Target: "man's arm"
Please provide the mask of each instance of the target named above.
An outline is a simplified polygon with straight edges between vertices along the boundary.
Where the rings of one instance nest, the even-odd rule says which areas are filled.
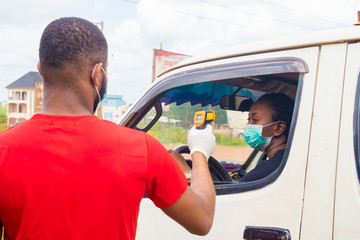
[[[208,125],[207,129],[203,130],[190,131],[188,138],[188,144],[191,151],[192,165],[192,173],[191,186],[187,188],[180,198],[171,206],[162,209],[166,214],[185,228],[191,233],[199,235],[206,235],[210,230],[213,222],[215,207],[215,190],[208,166],[208,158],[214,150],[215,144],[215,138],[212,133],[212,127]]]
[[[205,235],[210,231],[213,221],[215,206],[215,192],[212,180],[208,168],[207,158],[201,152],[195,152],[192,156],[193,165],[191,186],[187,188],[180,198],[171,206],[162,209],[166,214],[185,228],[191,233],[199,235]]]

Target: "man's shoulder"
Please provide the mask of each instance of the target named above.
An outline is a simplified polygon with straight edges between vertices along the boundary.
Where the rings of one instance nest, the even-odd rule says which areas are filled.
[[[23,122],[11,127],[8,129],[4,131],[0,132],[0,146],[4,147],[13,145],[14,144],[17,142],[20,142],[29,137],[29,131],[33,128],[30,126],[26,126],[28,125],[27,121],[25,121]]]
[[[115,123],[107,120],[99,119],[98,118],[97,122],[99,126],[108,128],[112,129],[116,129],[118,131],[122,132],[123,134],[136,135],[140,136],[147,135],[145,132],[139,130],[126,127]]]
[[[100,130],[102,133],[101,135],[108,139],[108,141],[112,141],[114,140],[119,141],[123,143],[130,144],[134,145],[134,144],[143,146],[143,144],[154,147],[154,144],[156,147],[159,143],[155,138],[143,131],[126,127],[109,121],[105,120],[98,119],[96,122],[96,127],[93,128],[97,128],[99,132]]]

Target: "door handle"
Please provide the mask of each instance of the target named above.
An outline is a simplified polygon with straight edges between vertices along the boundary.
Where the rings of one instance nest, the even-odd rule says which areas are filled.
[[[286,229],[270,227],[249,226],[246,226],[243,238],[247,240],[291,240],[290,230]]]

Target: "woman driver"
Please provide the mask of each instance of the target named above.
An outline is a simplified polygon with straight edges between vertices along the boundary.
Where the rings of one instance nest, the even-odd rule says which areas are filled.
[[[231,172],[230,175],[233,179],[242,182],[247,182],[257,180],[267,176],[277,169],[281,162],[285,151],[293,111],[294,101],[286,95],[281,93],[272,93],[261,96],[257,101],[253,103],[250,109],[248,123],[244,129],[244,136],[247,143],[253,148],[260,151],[264,151],[267,155],[267,160],[261,160],[254,169],[241,178],[238,171]],[[179,153],[169,150],[182,169],[184,173],[191,172],[191,168],[187,165],[185,160]]]
[[[266,94],[260,97],[251,107],[249,114],[248,124],[244,127],[244,136],[247,143],[253,148],[260,151],[264,151],[269,159],[258,162],[260,163],[255,168],[240,179],[240,182],[247,182],[257,180],[267,176],[277,169],[281,162],[285,151],[293,111],[294,101],[289,97],[281,93],[272,93],[270,94]]]

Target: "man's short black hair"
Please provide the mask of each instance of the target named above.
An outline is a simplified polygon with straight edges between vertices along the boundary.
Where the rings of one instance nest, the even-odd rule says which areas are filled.
[[[84,19],[73,17],[67,17],[58,19],[50,23],[45,29],[42,35],[40,43],[39,51],[40,65],[42,70],[49,69],[70,71],[71,72],[80,72],[100,62],[105,65],[107,62],[107,54],[108,50],[107,43],[103,34],[96,25]]]

